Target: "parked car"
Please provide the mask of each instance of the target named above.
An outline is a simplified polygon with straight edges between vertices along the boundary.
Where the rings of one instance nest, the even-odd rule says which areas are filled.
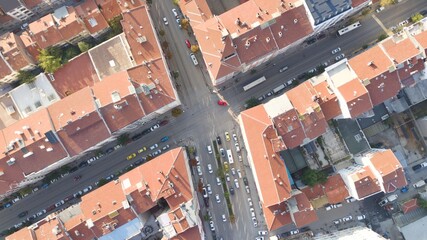
[[[46,213],[47,211],[44,209],[36,213],[36,216],[39,217]]]
[[[406,187],[403,187],[399,190],[403,193],[409,192],[408,191],[408,186],[404,186]]]
[[[130,160],[134,158],[135,156],[136,158],[136,153],[133,153],[127,156],[127,160]]]
[[[60,201],[56,203],[55,202],[55,207],[58,207],[64,204],[65,202],[66,201],[62,200]]]
[[[339,47],[331,51],[332,54],[335,54],[341,51],[341,48]]]
[[[216,194],[215,197],[216,202],[219,203],[221,202],[219,195],[220,194]]]
[[[250,189],[249,186],[245,186],[245,191],[249,194],[250,193]]]
[[[342,220],[343,222],[347,222],[351,220],[352,220],[352,216],[351,215],[349,216],[343,217]]]
[[[244,185],[248,186],[248,181],[246,177],[243,177],[243,179]]]
[[[138,150],[138,154],[139,154],[147,150],[147,148],[145,146],[143,147]]]
[[[191,44],[189,40],[187,38],[185,41],[186,46],[190,49],[191,48]]]
[[[209,173],[213,173],[213,169],[211,164],[208,164],[207,167]]]
[[[174,8],[172,10],[174,16],[177,18],[179,17],[177,10]]]
[[[220,148],[220,153],[221,157],[225,157],[226,155],[225,150],[222,148]]]
[[[158,148],[158,144],[153,144],[155,145],[150,146],[150,150],[154,150],[154,149]]]
[[[231,195],[234,195],[235,192],[233,187],[231,186],[229,186],[229,191]]]
[[[256,218],[257,217],[252,217],[252,219],[254,227],[257,227],[258,226],[258,222]]]
[[[166,17],[163,17],[163,21],[166,26],[168,25],[168,22]]]
[[[251,198],[248,198],[248,203],[249,207],[252,207],[253,205]]]
[[[295,235],[299,233],[299,229],[294,229],[296,230],[291,230],[290,233],[290,235]]]
[[[229,173],[225,174],[226,181],[229,182],[231,181],[230,178],[229,174],[227,174]]]
[[[207,184],[206,187],[206,189],[209,195],[213,194],[212,193],[212,189],[210,184]]]
[[[197,166],[197,171],[199,176],[202,176],[203,175],[202,171],[201,166]]]
[[[360,221],[365,219],[367,217],[364,215],[359,215],[358,217],[357,215],[357,220],[359,220]]]
[[[170,137],[166,136],[164,137],[159,141],[164,142],[165,142],[169,140],[169,138]]]
[[[341,54],[336,57],[335,58],[336,61],[338,61],[344,58],[345,56],[345,54]]]
[[[218,186],[220,186],[222,182],[221,181],[219,177],[216,177],[216,181]]]
[[[167,120],[163,120],[159,122],[160,127],[161,126],[164,126],[168,124],[169,121]]]
[[[213,221],[210,221],[209,223],[210,229],[213,233],[215,231],[215,227]]]
[[[25,217],[28,213],[28,211],[24,211],[18,214],[19,219],[20,218],[22,218]]]
[[[202,189],[202,193],[204,198],[208,198],[208,193],[206,187],[203,187]]]
[[[237,173],[239,178],[242,178],[242,175],[240,169],[237,169]]]
[[[222,100],[218,100],[217,103],[218,105],[223,106],[227,106],[228,105],[227,102],[226,102]]]
[[[159,128],[161,126],[158,124],[156,124],[150,128],[151,131],[155,131],[154,130]]]
[[[85,161],[81,162],[78,166],[80,167],[78,168],[82,168],[85,167],[89,165],[87,162],[88,161]]]
[[[238,179],[234,179],[234,183],[236,188],[239,189],[239,184]]]
[[[214,153],[212,151],[212,147],[209,145],[207,145],[207,150],[209,154],[210,154]]]
[[[386,8],[382,6],[383,7],[381,7],[377,9],[376,10],[377,14],[378,13],[384,10]]]
[[[165,151],[171,147],[168,145],[166,145],[162,147],[162,150]]]
[[[221,145],[222,143],[220,136],[217,136],[216,140],[218,145]]]
[[[226,141],[230,141],[230,136],[228,132],[227,131],[223,134],[225,134]]]
[[[233,176],[236,174],[235,168],[231,168],[231,172]]]

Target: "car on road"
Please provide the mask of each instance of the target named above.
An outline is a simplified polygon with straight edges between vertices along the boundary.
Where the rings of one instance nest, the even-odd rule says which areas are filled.
[[[274,93],[275,92],[271,91],[269,92],[264,96],[268,97],[271,97]]]
[[[158,144],[153,144],[155,145],[150,146],[150,150],[154,150],[154,149],[158,148]]]
[[[174,16],[177,18],[179,17],[177,10],[174,8],[172,10]]]
[[[400,26],[402,27],[408,24],[410,22],[408,20],[404,20],[400,22],[399,25]]]
[[[291,230],[290,233],[290,235],[295,235],[299,233],[299,229],[294,229],[296,230]]]
[[[163,21],[166,26],[168,25],[168,22],[166,17],[163,17]]]
[[[251,198],[248,198],[248,203],[249,207],[252,207],[253,205]]]
[[[357,201],[355,198],[351,197],[347,198],[346,197],[346,202],[349,203]]]
[[[237,143],[238,141],[237,135],[234,133],[233,133],[232,137],[235,142]]]
[[[420,169],[423,168],[427,167],[427,162],[423,162],[419,164],[413,166],[412,169],[415,171]]]
[[[248,194],[250,193],[250,191],[249,186],[245,186],[245,189]]]
[[[78,170],[78,167],[73,167],[68,171],[71,173],[72,173]],[[37,189],[38,191],[38,188]],[[34,191],[33,190],[33,192],[34,192]]]
[[[242,175],[240,169],[237,169],[237,173],[239,178],[242,178]]]
[[[149,155],[152,157],[154,157],[160,155],[162,151],[163,150],[159,149]]]
[[[403,187],[399,190],[403,193],[409,192],[408,191],[408,186],[404,186],[406,187]]]
[[[217,103],[218,105],[223,106],[227,106],[228,105],[227,102],[226,102],[222,100],[218,100]]]
[[[28,216],[28,211],[24,211],[18,214],[19,219],[20,218],[22,218],[26,216],[27,214]]]
[[[83,177],[80,175],[78,175],[74,177],[74,181],[78,181]]]
[[[89,165],[87,162],[88,161],[85,161],[81,162],[78,166],[80,167],[78,168],[82,168],[85,167]]]
[[[218,186],[221,185],[221,181],[219,177],[216,177],[216,181]]]
[[[343,217],[342,220],[343,222],[347,222],[351,220],[352,220],[352,216],[351,215],[349,216]]]
[[[159,128],[161,126],[158,124],[155,125],[150,128],[151,131],[155,131],[154,130]]]
[[[203,175],[201,166],[197,166],[197,171],[199,176],[202,176]]]
[[[222,148],[220,148],[220,153],[221,157],[225,157],[226,155],[225,150]]]
[[[254,208],[251,207],[249,210],[250,210],[251,216],[251,217],[255,217],[255,212]]]
[[[208,164],[207,167],[209,173],[213,173],[213,169],[211,164]]]
[[[55,202],[55,207],[58,207],[64,204],[65,202],[66,201],[62,200],[60,201],[56,203]]]
[[[162,150],[165,151],[171,147],[168,145],[166,145],[162,147]]]
[[[209,222],[210,229],[213,233],[215,230],[214,222],[212,221]]]
[[[332,54],[335,54],[341,51],[341,48],[339,47],[331,51]]]
[[[177,18],[179,19],[176,19],[176,23],[177,23],[179,28],[182,28],[181,23],[181,19]]]
[[[127,156],[127,160],[130,160],[134,158],[135,156],[136,158],[136,153],[133,153]]]
[[[225,222],[226,222],[226,218],[225,214],[222,214],[222,221]]]
[[[258,222],[256,218],[257,217],[252,217],[252,219],[254,227],[257,227],[258,226]]]
[[[358,217],[357,215],[357,220],[359,220],[360,221],[365,219],[367,217],[364,215],[359,215]]]
[[[39,217],[46,213],[47,211],[44,209],[36,213],[36,216]]]
[[[225,134],[226,141],[230,141],[230,136],[228,132],[227,131],[223,134]]]
[[[186,46],[190,49],[191,48],[191,44],[189,40],[187,38],[185,41]]]
[[[257,98],[257,100],[261,102],[262,101],[265,99],[265,95],[263,95]]]
[[[345,56],[345,54],[341,54],[336,57],[335,58],[336,61],[338,61],[344,58]]]
[[[221,202],[219,195],[220,194],[216,194],[215,197],[216,202],[219,203]]]
[[[93,189],[93,187],[89,185],[89,186],[85,188],[81,191],[83,191],[83,194],[85,194]]]
[[[264,237],[263,236],[259,236],[254,239],[256,240],[264,240]]]
[[[333,221],[335,225],[337,225],[343,221],[340,219],[335,220]]]
[[[87,159],[88,164],[90,164],[96,160],[98,159],[95,157],[90,158],[88,161]]]
[[[159,141],[164,142],[165,142],[169,140],[169,137],[167,136],[164,137],[160,139],[162,140]]]
[[[143,147],[142,148],[138,150],[138,154],[139,154],[147,150],[147,148],[145,146]]]
[[[228,182],[232,181],[230,180],[230,176],[227,172],[227,174],[225,174],[226,181]]]
[[[238,179],[234,179],[234,183],[236,188],[239,189],[239,184]]]
[[[204,198],[208,198],[208,193],[206,187],[203,187],[202,192],[203,192],[203,196]]]
[[[246,177],[243,177],[243,179],[244,185],[248,186],[248,181]]]
[[[160,121],[159,124],[160,126],[164,126],[168,124],[169,122],[169,121],[165,119],[165,120]]]
[[[377,9],[376,10],[377,14],[378,13],[384,10],[386,8],[382,6],[383,7],[381,7]]]
[[[236,174],[235,168],[231,168],[231,172],[233,176]]]
[[[229,186],[229,191],[231,195],[234,195],[235,192],[233,187],[231,186]]]
[[[26,217],[27,222],[31,222],[35,220],[37,217],[35,214],[31,216],[27,218]]]
[[[289,69],[287,68],[289,67],[285,66],[279,69],[280,74],[281,73]]]
[[[207,145],[207,150],[209,154],[210,154],[214,153],[212,151],[212,147],[209,145]]]
[[[222,143],[220,136],[217,136],[216,140],[218,145],[221,145]]]
[[[258,231],[258,235],[263,236],[265,236],[269,233],[266,231]]]
[[[209,195],[213,194],[212,193],[212,189],[210,184],[207,184],[206,187],[206,189]]]
[[[238,143],[236,141],[235,145],[236,151],[238,154],[240,151],[240,147]]]

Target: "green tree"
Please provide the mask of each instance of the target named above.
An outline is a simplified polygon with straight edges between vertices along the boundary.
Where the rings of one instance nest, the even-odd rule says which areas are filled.
[[[130,142],[129,134],[127,133],[123,133],[125,134],[120,135],[117,140],[118,144],[125,145]]]
[[[422,198],[419,196],[417,198],[417,202],[418,206],[420,206],[422,208],[427,209],[427,201]]]
[[[159,30],[159,35],[163,37],[165,35],[165,31],[162,29]]]
[[[173,4],[177,5],[178,7],[179,3],[179,0],[172,0]]]
[[[303,173],[301,179],[305,184],[310,186],[311,187],[312,187],[319,183],[325,183],[327,180],[327,175],[324,173],[323,172],[311,169],[306,169]]]
[[[122,25],[121,26],[122,15],[118,16],[109,21],[108,23],[112,30],[113,35],[117,35],[123,32]]]
[[[79,49],[82,53],[87,51],[92,47],[91,44],[88,43],[83,41],[79,41],[81,42],[78,42],[78,47]]]
[[[391,5],[395,3],[395,0],[380,0],[380,5],[383,6],[387,6]]]
[[[105,179],[103,178],[99,180],[97,186],[98,187],[100,187],[106,184],[107,183],[109,182]]]
[[[181,26],[182,28],[187,30],[189,26],[189,20],[185,18],[183,18],[182,20],[181,18],[180,24],[181,22]]]
[[[62,63],[62,59],[60,51],[57,47],[48,47],[48,48],[40,50],[40,53],[38,57],[39,63],[39,65],[45,72],[52,73],[54,72],[61,67]]]
[[[378,37],[377,41],[379,42],[387,38],[389,36],[386,34],[382,34]]]
[[[20,84],[33,82],[34,81],[36,76],[30,71],[20,70],[19,69],[17,77]]]
[[[199,47],[196,45],[191,45],[191,50],[194,54],[195,53],[199,51]]]
[[[172,116],[174,117],[178,117],[181,113],[182,115],[182,110],[181,109],[177,107],[178,108],[174,108],[172,111]]]
[[[80,54],[80,52],[79,48],[73,45],[70,45],[65,49],[64,54],[62,58],[62,64],[64,64],[68,62],[71,59]]]
[[[260,101],[254,97],[251,98],[246,101],[246,109],[248,109],[256,106],[260,104]]]
[[[417,13],[411,16],[411,20],[414,24],[415,23],[419,21],[425,17],[419,13]]]

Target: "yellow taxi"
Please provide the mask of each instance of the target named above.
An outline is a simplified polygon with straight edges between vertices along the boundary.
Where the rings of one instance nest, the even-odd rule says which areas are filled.
[[[147,150],[147,148],[146,147],[142,147],[142,148],[138,150],[138,153],[141,153]]]
[[[134,158],[135,156],[136,158],[136,153],[134,153],[130,154],[128,157],[127,155],[127,160],[130,160]]]
[[[230,136],[228,132],[225,132],[225,135],[226,141],[230,141]]]

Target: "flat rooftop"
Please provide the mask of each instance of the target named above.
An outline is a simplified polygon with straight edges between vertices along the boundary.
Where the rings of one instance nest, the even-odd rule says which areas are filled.
[[[123,33],[117,36],[92,49],[88,52],[94,66],[99,79],[102,79],[115,73],[123,71],[128,69],[134,66],[131,56],[130,52],[126,44],[126,40]]]
[[[348,10],[352,7],[352,3],[351,0],[306,0],[306,3],[312,15],[314,20],[314,24],[317,25],[342,13]]]
[[[325,69],[335,87],[339,88],[341,86],[357,78],[358,77],[352,69],[350,69],[349,64],[348,66],[347,61],[341,61]]]

